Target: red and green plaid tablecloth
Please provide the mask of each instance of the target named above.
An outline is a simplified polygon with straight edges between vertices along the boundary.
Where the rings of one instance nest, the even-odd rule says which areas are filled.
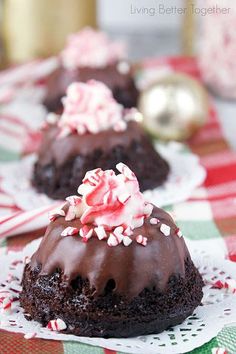
[[[193,240],[201,240],[208,247],[223,251],[225,256],[231,260],[236,262],[236,153],[230,149],[223,135],[215,109],[211,106],[209,114],[209,120],[205,127],[198,132],[188,143],[191,150],[199,156],[201,162],[207,170],[207,178],[203,186],[199,188],[188,201],[174,205],[170,205],[167,209],[173,213],[185,236]],[[13,334],[0,330],[0,354],[20,353],[51,354],[71,354],[75,353],[84,354],[110,354],[115,352],[109,350],[77,343],[53,341],[36,339],[25,340],[21,334]],[[211,342],[191,352],[195,354],[211,353],[212,347],[225,347],[229,353],[236,353],[236,324],[223,329]],[[146,61],[143,65],[151,68],[167,65],[174,70],[185,72],[199,78],[196,62],[192,59],[182,58],[165,58],[164,60],[154,59]],[[43,230],[1,240],[0,255],[10,250],[19,250],[29,241],[42,234]],[[3,140],[0,139],[0,160],[6,160],[19,157],[2,144]]]

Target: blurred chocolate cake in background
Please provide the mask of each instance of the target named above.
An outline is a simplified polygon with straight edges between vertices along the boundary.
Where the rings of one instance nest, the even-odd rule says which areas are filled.
[[[43,137],[32,179],[34,186],[40,191],[55,199],[62,199],[70,194],[74,194],[83,177],[87,171],[99,167],[106,169],[113,169],[119,161],[128,165],[136,174],[140,182],[141,190],[152,189],[160,185],[166,180],[169,170],[167,162],[157,153],[148,137],[143,130],[142,126],[137,121],[141,114],[135,109],[126,109],[113,98],[112,93],[103,83],[92,80],[87,83],[73,83],[68,87],[67,95],[63,100],[64,110],[61,116],[49,114],[47,123],[43,131]]]

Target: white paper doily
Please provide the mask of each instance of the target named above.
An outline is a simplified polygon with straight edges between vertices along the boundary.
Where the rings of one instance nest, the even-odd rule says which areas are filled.
[[[186,152],[184,149],[184,145],[177,143],[170,143],[166,145],[157,144],[156,147],[158,151],[166,160],[170,166],[170,172],[167,181],[161,186],[155,189],[144,192],[144,194],[149,201],[158,206],[163,206],[183,201],[190,197],[195,188],[202,184],[206,176],[206,173],[204,169],[199,163],[198,157],[190,152]],[[17,162],[0,164],[0,174],[3,178],[1,184],[1,188],[8,194],[12,196],[17,206],[24,210],[31,210],[52,203],[53,201],[45,195],[37,193],[35,189],[31,185],[32,171],[33,165],[36,159],[36,155],[31,155]]]
[[[184,353],[202,345],[217,335],[224,325],[236,321],[236,294],[229,293],[226,290],[212,289],[210,285],[204,286],[203,306],[198,307],[191,316],[186,319],[182,324],[156,335],[140,336],[141,337],[122,339],[109,339],[78,337],[50,331],[34,321],[27,321],[24,317],[18,301],[13,302],[15,307],[11,314],[0,314],[0,328],[13,332],[30,333],[36,333],[36,337],[41,338],[58,340],[75,341],[119,351],[130,353],[142,354],[146,352],[151,354],[164,353]],[[12,252],[7,255],[1,257],[0,262],[1,271],[0,276],[0,291],[9,291],[17,298],[17,291],[20,291],[20,281],[24,266],[24,261],[25,257],[30,257],[37,248],[39,244],[40,240],[36,240],[27,245],[22,252]],[[235,277],[236,271],[236,265],[232,262],[225,260],[214,259],[214,256],[207,254],[197,248],[190,250],[193,260],[203,276],[205,282],[227,281],[227,279]],[[9,273],[12,280],[8,283]],[[189,245],[198,243],[194,242]]]

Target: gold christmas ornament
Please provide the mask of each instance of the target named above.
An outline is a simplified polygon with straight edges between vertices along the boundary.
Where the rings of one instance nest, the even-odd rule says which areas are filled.
[[[166,140],[183,140],[188,138],[207,122],[208,110],[208,98],[207,93],[203,86],[196,80],[184,74],[176,73],[172,74],[169,74],[157,80],[144,90],[140,95],[138,107],[143,116],[143,124],[149,133],[156,137]]]

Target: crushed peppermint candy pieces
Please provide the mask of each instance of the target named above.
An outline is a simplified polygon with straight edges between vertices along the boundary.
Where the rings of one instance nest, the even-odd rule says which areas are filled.
[[[79,32],[69,35],[67,39],[66,45],[61,53],[61,57],[62,65],[69,70],[84,67],[98,68],[102,68],[110,64],[116,63],[118,61],[122,59],[126,56],[126,48],[124,43],[110,40],[104,32],[93,29],[90,27],[86,27]],[[126,72],[129,68],[127,70],[128,63],[121,62],[122,67],[120,69],[122,73]]]
[[[143,226],[145,220],[148,218],[151,225],[156,225],[162,234],[166,236],[171,236],[171,228],[168,224],[163,223],[156,217],[150,217],[154,206],[146,201],[140,190],[138,181],[134,173],[123,163],[118,163],[116,167],[119,172],[117,176],[113,170],[107,170],[103,171],[100,167],[86,173],[81,185],[77,188],[80,196],[73,195],[66,198],[67,203],[63,208],[54,212],[51,220],[59,216],[64,216],[67,222],[78,219],[80,223],[76,227],[68,226],[61,233],[61,237],[77,235],[81,237],[83,242],[87,242],[90,238],[95,237],[99,240],[106,240],[108,246],[113,247],[122,244],[127,247],[135,240],[139,244],[143,246],[147,246],[148,238],[140,234],[136,233],[136,237],[132,238],[135,229]],[[181,232],[177,227],[175,233],[179,237],[183,237]]]
[[[53,211],[54,212],[49,213],[49,220],[51,221],[55,221],[58,217],[62,216],[63,218],[65,215],[65,211],[62,209],[57,209]]]
[[[99,227],[95,227],[94,230],[99,240],[101,240],[105,238],[107,238],[107,234],[105,230],[104,226],[97,226]]]
[[[160,227],[160,231],[166,236],[170,236],[170,232],[171,230],[170,226],[166,225],[167,224],[162,223]]]
[[[144,246],[148,245],[147,244],[147,237],[141,236],[143,235],[138,235],[136,238],[136,242]]]
[[[183,236],[183,235],[180,229],[178,228],[177,227],[175,234],[176,232],[176,235],[180,238],[184,237]]]
[[[57,124],[59,128],[59,132],[58,139],[63,138],[71,134],[83,135],[87,133],[94,134],[111,129],[119,132],[127,130],[127,123],[131,120],[135,120],[137,115],[137,111],[124,109],[122,105],[115,100],[110,89],[104,84],[104,83],[90,79],[87,83],[79,82],[75,82],[70,84],[67,89],[65,98],[64,96],[62,100],[64,110]]]
[[[150,224],[155,225],[159,223],[157,222],[161,222],[156,218],[154,217],[150,219]]]
[[[124,245],[124,246],[128,246],[132,243],[132,239],[130,237],[126,236],[124,237],[123,237],[122,241]]]
[[[116,246],[121,243],[122,239],[115,235],[111,233],[107,241],[108,246],[112,247]]]
[[[65,237],[66,236],[70,236],[78,234],[79,230],[77,228],[73,227],[68,227],[66,228],[62,231],[61,236]]]
[[[89,238],[90,239],[92,236],[94,231],[93,228],[91,228],[86,225],[82,227],[79,232],[80,236],[82,237],[84,242],[87,242]]]
[[[221,289],[225,289],[227,290],[231,293],[236,294],[236,280],[232,279],[227,279],[227,281],[223,282],[219,280],[213,283],[212,284],[213,288]]]
[[[55,319],[57,320],[52,320],[47,324],[47,328],[50,330],[55,331],[61,331],[66,329],[67,327],[66,323],[61,319]]]
[[[123,107],[113,98],[112,92],[104,83],[93,80],[89,80],[87,83],[79,82],[75,82],[69,85],[67,89],[66,95],[62,100],[64,108],[61,118],[58,124],[60,131],[59,138],[64,138],[65,136],[76,132],[77,134],[82,135],[86,133],[96,134],[102,131],[116,128],[120,131],[125,130],[128,125],[124,119]]]

